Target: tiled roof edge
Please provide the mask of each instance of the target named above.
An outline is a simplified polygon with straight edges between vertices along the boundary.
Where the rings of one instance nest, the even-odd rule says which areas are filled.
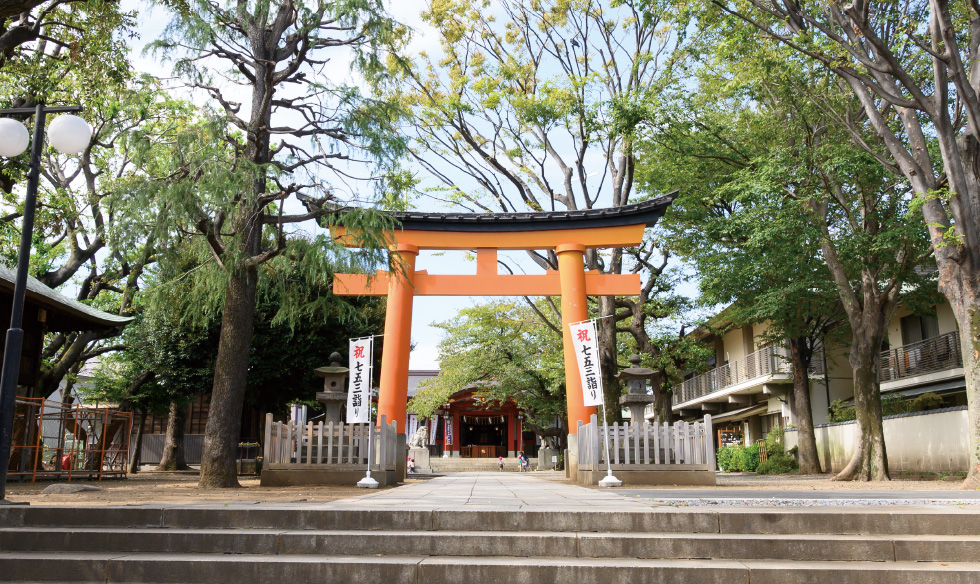
[[[103,326],[122,326],[131,322],[134,318],[116,315],[96,309],[61,294],[32,277],[28,276],[27,289],[27,296],[52,304],[72,315]],[[15,285],[16,277],[15,271],[0,263],[0,285],[12,291]]]

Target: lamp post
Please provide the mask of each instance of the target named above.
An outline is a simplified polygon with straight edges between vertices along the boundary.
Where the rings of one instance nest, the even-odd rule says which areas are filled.
[[[22,325],[40,170],[40,158],[44,140],[45,117],[47,113],[81,112],[81,106],[47,107],[40,103],[34,108],[0,109],[0,116],[34,114],[35,121],[33,139],[30,143],[31,149],[23,222],[11,311],[10,327],[7,332],[0,378],[0,504],[8,503],[5,496],[7,476],[11,450],[16,391],[24,336]],[[74,154],[83,151],[91,139],[91,128],[80,118],[71,114],[54,119],[48,132],[52,145],[65,154]],[[0,118],[0,156],[11,157],[21,154],[27,147],[29,140],[28,128],[12,118]]]

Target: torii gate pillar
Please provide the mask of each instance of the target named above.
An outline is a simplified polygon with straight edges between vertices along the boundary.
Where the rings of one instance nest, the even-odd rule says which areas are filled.
[[[419,250],[418,246],[399,242],[391,248],[393,270],[388,277],[387,309],[385,314],[384,349],[379,380],[378,417],[385,416],[387,420],[394,421],[400,434],[405,434],[408,372],[410,354],[412,317],[414,294],[415,265]]]
[[[588,423],[591,417],[597,411],[594,406],[585,406],[580,377],[569,324],[589,319],[587,301],[584,261],[585,247],[579,244],[560,244],[555,249],[558,261],[561,295],[562,329],[566,384],[566,402],[570,434],[577,434],[577,421]]]

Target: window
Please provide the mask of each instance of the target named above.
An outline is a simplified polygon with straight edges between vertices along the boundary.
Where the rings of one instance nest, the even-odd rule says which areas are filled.
[[[939,336],[939,332],[938,319],[933,315],[920,316],[914,315],[909,315],[901,318],[902,341],[904,345],[908,345]]]

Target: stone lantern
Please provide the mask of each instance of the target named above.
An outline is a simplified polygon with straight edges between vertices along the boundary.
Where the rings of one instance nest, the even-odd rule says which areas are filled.
[[[347,396],[345,384],[349,368],[341,366],[342,357],[337,351],[329,355],[330,365],[315,369],[315,373],[324,380],[324,391],[316,393],[316,399],[325,405],[326,410],[325,423],[334,422],[340,422],[340,406],[346,404]]]
[[[622,370],[614,377],[626,381],[628,392],[619,398],[619,403],[629,407],[631,414],[631,424],[641,423],[645,420],[644,413],[647,405],[654,402],[655,396],[647,393],[647,380],[652,378],[655,373],[653,369],[638,367],[642,358],[635,354],[628,359],[632,366]]]

